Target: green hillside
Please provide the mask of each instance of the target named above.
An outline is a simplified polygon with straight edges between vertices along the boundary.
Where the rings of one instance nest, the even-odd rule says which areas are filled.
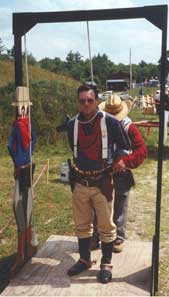
[[[77,86],[77,82],[71,78],[48,71],[36,66],[29,65],[28,67],[29,75],[29,79],[32,80],[37,80],[60,81],[72,87],[74,86],[75,87]],[[9,83],[14,81],[14,63],[13,61],[5,60],[0,60],[0,88],[1,86],[5,86]]]

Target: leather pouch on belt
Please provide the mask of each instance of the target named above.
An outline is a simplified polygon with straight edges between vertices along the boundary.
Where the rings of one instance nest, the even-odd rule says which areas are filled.
[[[116,190],[121,192],[122,191],[128,191],[132,188],[131,187],[135,186],[135,181],[131,170],[124,170],[126,171],[117,172],[117,173],[113,175],[113,179]]]
[[[106,197],[107,201],[112,201],[113,197],[113,189],[112,178],[109,174],[108,176],[104,176],[106,177],[102,180],[102,184],[100,188],[100,189],[103,195]]]

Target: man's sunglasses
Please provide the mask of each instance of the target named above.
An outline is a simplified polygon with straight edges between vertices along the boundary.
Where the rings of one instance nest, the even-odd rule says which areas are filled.
[[[94,99],[90,98],[86,99],[79,99],[79,104],[84,105],[86,104],[86,102],[90,104],[92,104],[94,101]]]

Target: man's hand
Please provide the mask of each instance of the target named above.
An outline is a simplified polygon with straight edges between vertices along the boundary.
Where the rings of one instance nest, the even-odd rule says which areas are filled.
[[[117,172],[122,171],[126,169],[126,166],[123,160],[122,159],[118,159],[120,160],[115,161],[112,166],[113,171]]]

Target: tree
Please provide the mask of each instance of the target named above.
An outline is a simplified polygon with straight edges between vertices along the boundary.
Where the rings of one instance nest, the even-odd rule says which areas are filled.
[[[82,58],[81,54],[77,51],[78,52],[74,53],[71,51],[70,51],[67,56],[66,59],[66,63],[68,70],[71,70],[77,63],[81,63],[82,62]]]
[[[98,54],[98,55],[93,57],[93,65],[94,79],[95,81],[95,77],[98,77],[100,81],[102,88],[103,86],[104,88],[106,79],[108,79],[111,74],[112,67],[113,63],[109,60],[108,56],[105,54],[102,55]]]
[[[1,55],[3,51],[4,53],[5,48],[6,49],[1,38],[0,39],[0,55]]]
[[[32,54],[33,53],[29,53],[28,52],[27,57],[28,64],[35,65],[37,62],[35,58]]]
[[[66,63],[65,61],[66,68],[68,72],[74,79],[78,80],[82,80],[83,77],[84,79],[84,62],[83,62],[81,54],[77,51],[78,52],[74,53],[71,51],[70,51],[67,56],[66,59]]]
[[[46,57],[47,58],[45,58],[40,61],[39,62],[40,66],[44,69],[51,71],[53,71],[55,67],[55,65],[54,60]]]
[[[57,73],[66,73],[66,69],[67,71],[66,67],[65,62],[60,59],[59,57],[55,57],[53,61],[54,63],[54,67],[53,71]]]
[[[139,64],[140,68],[141,66],[142,68],[147,66],[147,63],[143,60],[141,60],[141,62]]]
[[[169,74],[169,50],[167,50],[166,53],[166,76],[165,74],[166,78],[167,78]],[[161,69],[161,57],[158,62],[158,63],[159,73]]]
[[[15,49],[14,45],[11,49],[7,49],[7,54],[9,58],[14,58],[15,53]]]
[[[53,72],[62,74],[67,75],[81,82],[89,81],[91,80],[90,61],[89,59],[82,59],[81,55],[78,51],[74,52],[70,51],[67,56],[64,62],[60,58],[56,57],[53,59],[48,58],[42,59],[39,63],[41,67]],[[104,89],[106,80],[116,78],[122,78],[129,79],[129,66],[122,63],[116,64],[110,60],[106,54],[101,54],[99,53],[92,58],[93,66],[94,81],[97,82],[99,88]],[[145,79],[149,79],[152,77],[159,77],[159,69],[156,64],[148,63],[142,60],[141,60],[139,64],[133,64],[133,78],[136,82],[140,83],[145,81]],[[169,60],[168,62],[168,72],[169,70]],[[169,56],[169,50],[168,52],[168,58]]]
[[[144,82],[144,81],[147,77],[147,73],[145,73],[146,68],[147,64],[145,61],[141,60],[141,62],[139,64],[139,71],[138,75],[139,77],[138,78],[139,82]]]

